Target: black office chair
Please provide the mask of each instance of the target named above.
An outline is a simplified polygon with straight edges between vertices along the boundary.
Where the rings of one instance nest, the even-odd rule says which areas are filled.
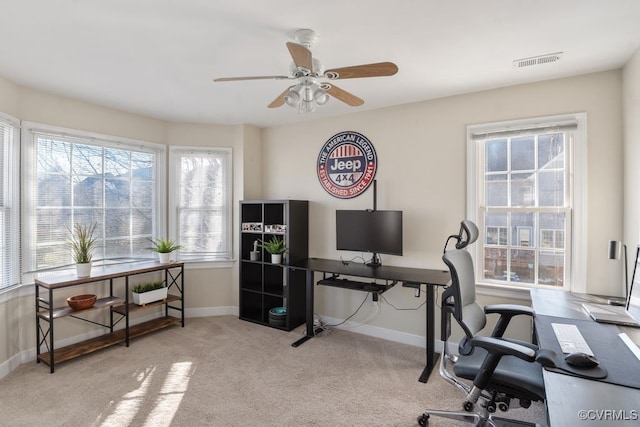
[[[444,291],[442,297],[441,333],[444,347],[439,370],[442,377],[456,386],[467,395],[463,405],[464,412],[455,412],[428,410],[417,419],[421,426],[427,425],[430,416],[440,416],[461,421],[475,422],[477,426],[501,426],[506,420],[492,416],[497,408],[507,412],[512,399],[518,399],[521,406],[526,408],[534,401],[544,400],[544,387],[541,364],[535,362],[537,345],[502,337],[512,317],[523,314],[533,316],[533,310],[525,306],[501,304],[481,307],[476,301],[473,259],[465,248],[478,238],[478,229],[473,222],[466,220],[461,223],[460,233],[448,237],[445,245],[443,259],[451,274],[451,284]],[[451,333],[451,319],[452,315],[465,333],[458,347],[459,356],[449,353],[447,341]],[[501,314],[490,338],[476,335],[486,326],[486,315],[492,313]],[[452,239],[456,240],[455,249],[447,250],[447,246]],[[473,381],[473,385],[463,382],[459,378]],[[453,376],[448,369],[448,364],[452,364]],[[517,420],[518,425],[528,425]]]

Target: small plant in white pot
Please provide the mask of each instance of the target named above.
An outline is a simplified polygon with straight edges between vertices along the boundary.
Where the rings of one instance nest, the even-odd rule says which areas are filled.
[[[165,285],[164,281],[160,280],[136,285],[132,289],[133,302],[138,305],[145,305],[156,301],[165,300],[168,294],[168,289]]]
[[[95,232],[98,225],[97,223],[92,223],[88,225],[78,223],[74,225],[73,229],[68,229],[70,235],[70,239],[68,243],[71,247],[73,259],[76,264],[77,277],[86,277],[90,276],[91,266],[94,251],[97,244],[97,240],[95,236]]]
[[[261,241],[260,246],[264,248],[271,256],[273,264],[281,264],[283,255],[287,250],[286,245],[284,239],[281,239],[274,235],[269,241]]]
[[[160,262],[161,263],[165,264],[170,262],[171,253],[175,251],[183,248],[183,246],[177,244],[172,240],[166,240],[162,238],[150,238],[148,239],[153,245],[150,249],[158,253]]]

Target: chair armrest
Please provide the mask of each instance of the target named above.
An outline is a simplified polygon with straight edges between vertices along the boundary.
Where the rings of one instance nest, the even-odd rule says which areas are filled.
[[[508,315],[512,316],[524,314],[527,315],[534,316],[535,314],[534,310],[530,307],[521,305],[509,304],[495,304],[493,305],[488,305],[484,307],[484,312],[487,314],[491,314],[495,313]]]
[[[491,337],[474,337],[470,340],[470,344],[474,347],[484,348],[489,353],[496,356],[511,355],[519,358],[528,362],[535,362],[536,352],[535,350],[513,342]]]
[[[470,343],[474,348],[479,347],[485,349],[488,353],[485,357],[480,368],[475,375],[473,382],[474,386],[481,390],[485,389],[491,378],[502,357],[506,355],[510,355],[528,362],[535,362],[536,351],[524,346],[497,338],[489,337],[474,337],[470,339]]]
[[[495,304],[483,307],[486,314],[492,314],[496,313],[501,315],[491,335],[494,337],[502,337],[504,334],[510,322],[511,318],[518,315],[527,315],[531,317],[535,317],[535,312],[531,307],[512,304]]]

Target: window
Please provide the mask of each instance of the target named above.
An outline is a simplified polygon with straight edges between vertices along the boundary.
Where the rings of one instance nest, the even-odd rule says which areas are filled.
[[[25,226],[24,253],[28,272],[73,264],[68,245],[69,230],[77,223],[89,224],[96,223],[99,246],[94,255],[94,260],[106,260],[138,258],[151,258],[153,254],[147,249],[150,245],[147,239],[158,234],[159,226],[159,194],[157,172],[163,161],[161,146],[133,141],[119,141],[114,138],[80,134],[74,135],[55,129],[46,128],[38,129],[33,125],[25,125],[25,171],[31,171],[24,178]]]
[[[19,284],[20,279],[19,271],[20,267],[19,246],[19,184],[18,180],[19,172],[19,129],[18,120],[2,115],[0,119],[0,164],[2,168],[0,178],[0,289]]]
[[[576,242],[571,239],[572,221],[576,214],[576,190],[572,185],[575,152],[580,144],[577,140],[583,126],[584,115],[567,116],[469,127],[469,191],[469,217],[477,222],[480,230],[485,233],[474,247],[478,281],[498,285],[567,287],[571,279],[571,261],[576,252],[574,246]]]
[[[170,179],[171,190],[169,219],[170,223],[170,234],[183,248],[179,253],[180,259],[198,261],[230,260],[232,255],[232,174],[232,162],[231,149],[223,148],[170,147],[171,158]]]
[[[486,226],[486,245],[506,245],[507,239],[507,227],[491,226]]]

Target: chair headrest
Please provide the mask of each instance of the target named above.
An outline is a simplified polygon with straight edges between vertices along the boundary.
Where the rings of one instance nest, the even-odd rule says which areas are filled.
[[[468,220],[462,220],[461,225],[460,232],[459,232],[456,245],[455,244],[456,249],[462,249],[475,242],[479,236],[479,232],[477,226],[472,221]]]

